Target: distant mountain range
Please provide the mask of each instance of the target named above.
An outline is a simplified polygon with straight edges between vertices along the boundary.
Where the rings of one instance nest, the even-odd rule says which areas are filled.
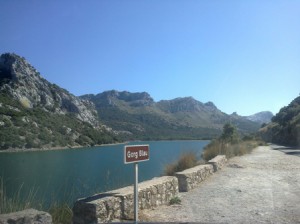
[[[245,134],[257,131],[264,119],[271,115],[268,111],[248,117],[243,117],[236,114],[228,115],[219,110],[212,102],[202,103],[191,97],[178,98],[171,100],[163,100],[156,103],[149,94],[145,92],[140,93],[120,92],[113,90],[104,92],[96,95],[90,94],[78,97],[42,78],[38,71],[23,58],[15,54],[8,53],[0,55],[0,149],[25,148],[40,148],[84,146],[128,140],[190,139],[210,139],[216,137],[221,133],[223,125],[227,122],[233,123],[241,133]]]
[[[117,131],[123,138],[128,139],[183,139],[199,139],[203,138],[210,139],[218,136],[222,131],[222,127],[226,122],[230,122],[237,126],[238,130],[243,134],[257,131],[260,125],[259,123],[251,121],[241,116],[237,115],[232,116],[224,113],[217,108],[212,102],[202,103],[191,97],[178,98],[171,100],[163,100],[156,103],[147,92],[140,93],[131,93],[126,91],[120,92],[113,90],[94,95],[90,94],[79,97],[82,99],[88,100],[94,103],[98,112],[99,118],[101,122]]]

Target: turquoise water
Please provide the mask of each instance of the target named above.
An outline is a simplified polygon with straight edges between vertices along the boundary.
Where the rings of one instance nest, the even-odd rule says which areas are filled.
[[[20,152],[16,153],[0,153],[0,174],[3,180],[7,195],[10,196],[14,194],[21,188],[21,195],[26,196],[30,190],[36,194],[35,198],[46,204],[52,201],[68,200],[71,203],[75,200],[81,197],[85,197],[97,193],[118,188],[132,184],[134,180],[134,164],[124,164],[124,144],[115,145],[76,149],[71,149],[52,151]],[[150,152],[150,160],[139,163],[139,181],[147,180],[161,175],[166,164],[176,161],[181,154],[185,152],[196,152],[198,158],[200,159],[203,148],[210,141],[152,141],[148,142],[131,142],[126,145],[149,144]]]

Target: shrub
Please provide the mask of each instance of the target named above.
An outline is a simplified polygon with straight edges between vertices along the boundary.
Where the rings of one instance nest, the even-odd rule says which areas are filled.
[[[197,159],[196,154],[192,152],[190,152],[182,154],[177,162],[171,164],[167,164],[164,170],[164,175],[171,176],[172,176],[177,172],[179,172],[189,168],[193,167],[197,165]]]
[[[202,154],[202,158],[206,161],[208,161],[218,155],[223,154],[223,150],[222,143],[220,140],[214,140],[208,144],[204,149]]]

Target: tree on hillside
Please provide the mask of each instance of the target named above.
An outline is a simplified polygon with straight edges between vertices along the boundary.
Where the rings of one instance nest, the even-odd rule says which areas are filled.
[[[228,143],[237,143],[239,140],[239,136],[236,129],[232,124],[228,123],[226,123],[223,127],[223,132],[221,136],[221,140]]]

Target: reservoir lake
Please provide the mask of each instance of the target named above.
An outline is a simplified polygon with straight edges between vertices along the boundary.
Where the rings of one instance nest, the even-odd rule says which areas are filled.
[[[0,174],[7,196],[10,197],[20,192],[20,197],[26,198],[30,192],[34,194],[34,198],[42,203],[46,206],[54,202],[67,201],[70,205],[78,198],[86,197],[98,193],[130,185],[134,183],[134,164],[124,164],[124,148],[125,144],[117,144],[86,148],[43,151],[18,152],[14,153],[0,153]],[[139,163],[139,182],[161,176],[166,165],[175,162],[184,152],[195,152],[200,160],[203,149],[210,141],[199,140],[200,141],[142,141],[125,143],[128,145],[140,145],[149,144],[150,160]]]

